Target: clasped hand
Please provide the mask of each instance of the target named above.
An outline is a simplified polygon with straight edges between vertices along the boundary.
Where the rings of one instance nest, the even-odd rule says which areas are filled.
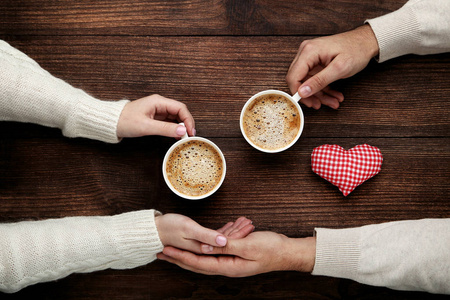
[[[301,238],[289,238],[284,235],[273,232],[252,232],[247,237],[244,230],[240,235],[246,237],[229,239],[226,247],[213,247],[207,250],[202,247],[202,254],[195,253],[179,249],[171,246],[165,247],[162,253],[157,254],[158,258],[175,264],[185,269],[199,273],[210,275],[222,275],[230,277],[244,277],[273,271],[290,270],[294,270],[304,272],[312,272],[315,260],[315,237]]]

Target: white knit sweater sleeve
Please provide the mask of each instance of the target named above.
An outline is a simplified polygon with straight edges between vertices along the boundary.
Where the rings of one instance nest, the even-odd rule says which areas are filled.
[[[375,34],[379,47],[379,62],[383,62],[392,58],[408,54],[420,54],[418,55],[441,53],[450,51],[450,0],[409,0],[403,7],[396,11],[374,19],[367,20]]]
[[[351,279],[366,284],[377,286],[383,286],[399,290],[424,291],[435,293],[450,294],[450,219],[424,219],[420,220],[392,222],[347,229],[334,229],[316,228],[316,260],[312,274]]]
[[[143,210],[114,216],[84,217],[72,217],[39,221],[29,221],[7,224],[0,224],[0,291],[12,293],[32,284],[60,279],[72,273],[81,273],[107,269],[128,269],[147,264],[156,258],[156,253],[162,252],[163,246],[158,235],[154,220],[155,215],[160,213],[153,210]]]
[[[83,137],[113,143],[119,142],[116,132],[117,123],[123,108],[128,101],[124,100],[118,101],[103,101],[93,98],[82,90],[75,88],[62,80],[55,77],[40,67],[34,60],[0,39],[0,120],[36,123],[41,125],[60,128],[66,137]]]

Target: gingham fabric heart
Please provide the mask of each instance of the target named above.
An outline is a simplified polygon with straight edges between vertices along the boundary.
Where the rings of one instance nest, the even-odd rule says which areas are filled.
[[[356,146],[347,151],[338,145],[330,145],[326,144],[318,147],[313,150],[311,157],[312,171],[339,188],[345,197],[352,192],[355,188],[367,180],[379,173],[383,159],[381,152],[378,148],[365,144]]]

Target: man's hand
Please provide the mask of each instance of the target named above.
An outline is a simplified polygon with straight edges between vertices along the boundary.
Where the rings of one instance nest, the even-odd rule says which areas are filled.
[[[332,107],[336,110],[344,99],[343,94],[330,88],[329,84],[339,79],[351,77],[366,67],[370,60],[378,54],[379,50],[378,43],[370,25],[364,25],[354,30],[330,36],[307,40],[301,43],[299,50],[289,69],[286,78],[289,87],[292,94],[298,93],[302,98],[300,101],[307,106],[319,109],[322,104]]]
[[[209,255],[200,255],[178,249],[174,247],[165,247],[162,253],[157,255],[159,259],[168,261],[188,270],[209,275],[222,275],[230,277],[244,277],[267,272],[285,270],[295,270],[305,272],[311,272],[313,268],[315,259],[315,237],[294,239],[272,232],[253,232],[246,237],[241,239],[230,239],[225,247],[220,248],[214,247],[210,254],[215,254],[215,256]]]

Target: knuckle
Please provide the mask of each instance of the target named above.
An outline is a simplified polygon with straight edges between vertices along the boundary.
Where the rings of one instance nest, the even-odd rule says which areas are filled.
[[[349,66],[351,63],[350,59],[345,59],[347,60],[337,60],[334,65],[334,67],[337,73],[342,74],[344,74],[348,72]]]
[[[317,75],[311,78],[313,84],[312,85],[318,90],[322,89],[323,88],[328,85],[327,84],[326,80],[323,76]]]
[[[335,61],[334,64],[335,71],[343,76],[347,76],[350,75],[351,69],[353,64],[354,65],[355,64],[354,59],[351,57],[346,57]]]
[[[315,42],[312,40],[306,40],[301,43],[300,48],[299,50],[303,52],[308,52],[315,51],[316,45],[315,47]]]
[[[299,47],[299,51],[303,51],[301,50],[303,49],[312,42],[310,41],[312,40],[306,40],[302,41]]]
[[[294,81],[293,78],[293,76],[289,73],[288,73],[285,78],[285,81],[288,83],[290,83]]]

